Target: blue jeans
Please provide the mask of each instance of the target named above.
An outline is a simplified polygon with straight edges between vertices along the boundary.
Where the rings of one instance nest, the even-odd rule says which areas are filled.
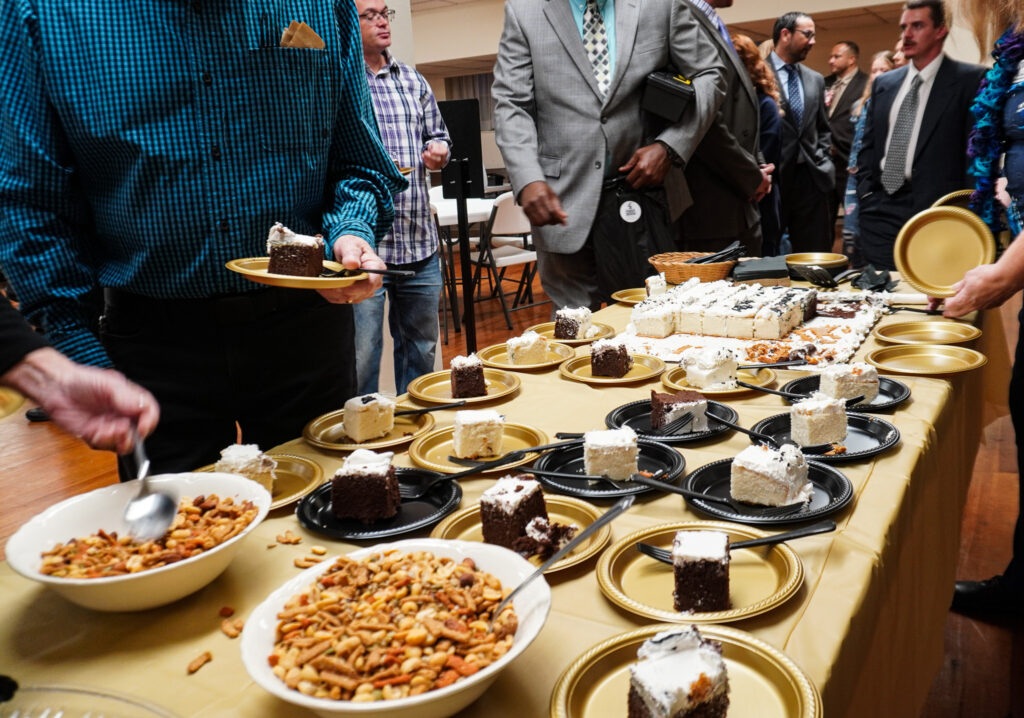
[[[394,345],[394,367],[397,394],[405,393],[408,383],[419,376],[433,371],[438,334],[438,308],[442,282],[438,253],[409,264],[389,265],[389,268],[415,271],[416,275],[410,278],[384,277],[382,287],[369,299],[354,305],[357,386],[360,395],[378,391],[381,356],[385,292],[389,303],[389,323]]]

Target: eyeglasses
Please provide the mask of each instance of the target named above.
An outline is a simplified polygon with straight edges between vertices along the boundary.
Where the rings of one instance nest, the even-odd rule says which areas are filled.
[[[793,31],[803,34],[807,40],[813,40],[816,34],[815,31],[807,30],[796,29]]]
[[[396,13],[394,9],[385,8],[383,11],[370,10],[358,15],[359,18],[370,23],[374,23],[381,19],[385,19],[389,22],[393,21]]]

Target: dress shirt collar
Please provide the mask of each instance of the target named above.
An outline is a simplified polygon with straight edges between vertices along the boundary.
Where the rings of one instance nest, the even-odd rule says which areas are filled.
[[[691,4],[705,14],[712,23],[717,27],[720,19],[715,8],[704,0],[688,0]]]
[[[930,83],[935,78],[945,55],[942,52],[921,70],[917,69],[913,62],[908,64],[908,72],[905,80],[908,84],[913,81],[914,76],[920,74],[922,84]]]
[[[385,49],[382,54],[384,55],[385,63],[378,71],[375,71],[366,63],[367,76],[375,76],[385,72],[396,73],[400,71],[400,67],[398,62],[391,54],[389,50]]]
[[[609,4],[614,4],[614,0],[596,0],[596,4],[603,18],[607,15],[607,8]],[[571,6],[575,7],[582,13],[585,9],[587,4],[587,0],[568,0]]]

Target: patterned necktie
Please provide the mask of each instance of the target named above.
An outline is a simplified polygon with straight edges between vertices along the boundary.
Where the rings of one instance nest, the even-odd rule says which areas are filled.
[[[787,64],[783,66],[787,69],[788,74],[787,89],[787,96],[789,107],[795,123],[798,128],[802,126],[802,119],[804,107],[800,84],[800,80],[798,70],[796,66],[792,64]]]
[[[905,181],[906,164],[908,148],[913,130],[916,117],[919,97],[919,89],[922,82],[920,73],[913,78],[910,89],[900,106],[894,126],[885,159],[885,165],[881,177],[881,183],[886,192],[891,195],[898,191],[903,185]]]
[[[583,16],[583,41],[585,50],[593,68],[595,78],[602,97],[606,97],[611,81],[610,63],[607,34],[603,18],[595,0],[588,0]]]

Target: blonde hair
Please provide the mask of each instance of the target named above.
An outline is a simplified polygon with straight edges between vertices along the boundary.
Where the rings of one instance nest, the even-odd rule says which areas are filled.
[[[997,39],[1012,25],[1017,32],[1024,32],[1024,0],[960,0],[958,4],[958,12],[973,31],[983,59],[988,56]]]
[[[868,99],[871,95],[872,86],[873,82],[869,80],[865,85],[864,92],[859,100],[854,106],[851,114],[855,117],[859,116]],[[871,65],[873,66],[875,62],[880,59],[884,59],[890,68],[886,71],[890,71],[895,68],[892,51],[885,50],[875,53],[872,57]]]

